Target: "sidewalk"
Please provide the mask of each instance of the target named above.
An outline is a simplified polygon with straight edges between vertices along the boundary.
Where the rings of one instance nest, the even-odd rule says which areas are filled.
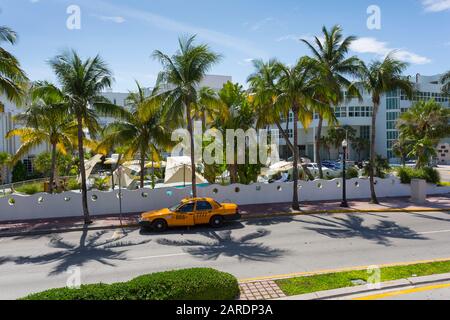
[[[421,205],[412,204],[408,198],[396,198],[380,199],[381,204],[377,205],[368,204],[368,200],[349,201],[350,208],[346,209],[340,208],[340,201],[318,202],[302,203],[300,212],[293,211],[290,203],[279,204],[253,205],[241,206],[240,209],[243,220],[291,215],[314,214],[337,213],[394,212],[419,212],[450,211],[450,195],[446,196],[430,196],[425,204]],[[81,215],[79,217],[60,219],[37,220],[6,222],[0,222],[0,237],[56,233],[76,231],[80,231],[85,229]],[[87,227],[89,230],[114,229],[121,227],[120,220],[118,215],[113,215],[109,216],[92,216],[93,224]],[[128,228],[138,228],[139,213],[123,214],[122,226]]]

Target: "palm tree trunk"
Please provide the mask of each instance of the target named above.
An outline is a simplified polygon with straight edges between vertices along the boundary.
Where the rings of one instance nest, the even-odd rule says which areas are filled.
[[[289,138],[289,137],[286,132],[281,126],[279,122],[278,121],[275,123],[278,129],[281,133],[286,142],[287,145],[290,150],[291,150],[292,154],[294,153],[294,147]]]
[[[56,167],[56,158],[57,154],[56,149],[56,145],[54,142],[52,145],[51,172],[50,171],[49,185],[49,193],[52,194],[53,194],[54,189],[53,184],[54,186],[54,182]]]
[[[190,141],[191,149],[190,147],[191,166],[191,170],[192,192],[192,197],[195,198],[197,197],[196,175],[195,156],[195,149],[194,141],[193,126],[191,114],[191,110],[189,101],[185,101],[186,108],[187,124],[188,130],[190,137]]]
[[[140,176],[140,188],[142,189],[144,188],[145,172],[145,154],[141,149],[140,169],[141,167]]]
[[[319,116],[319,121],[317,130],[316,143],[316,156],[317,162],[319,169],[319,178],[322,179],[324,178],[323,173],[321,157],[321,139],[323,123],[323,118],[320,114]]]
[[[298,182],[299,178],[298,165],[299,160],[298,139],[298,132],[297,128],[298,120],[298,111],[294,109],[294,120],[293,124],[294,130],[294,145],[293,160],[294,158],[293,165],[293,199],[292,208],[297,211],[300,210],[299,200],[298,195]]]
[[[152,155],[151,159],[152,163],[152,189],[155,189],[155,172],[154,161],[153,152],[152,150]]]
[[[80,165],[81,184],[82,196],[82,205],[85,224],[91,224],[92,222],[90,219],[88,207],[87,196],[86,174],[85,170],[84,157],[84,153],[83,140],[84,136],[82,118],[80,114],[77,118],[77,122],[78,132],[77,131],[78,139],[78,149]]]
[[[373,110],[372,123],[371,136],[370,159],[369,173],[370,179],[371,203],[374,204],[379,204],[379,202],[376,195],[375,186],[374,180],[375,180],[374,176],[374,172],[376,155],[375,145],[376,137],[376,123],[378,108],[378,104],[374,102]]]

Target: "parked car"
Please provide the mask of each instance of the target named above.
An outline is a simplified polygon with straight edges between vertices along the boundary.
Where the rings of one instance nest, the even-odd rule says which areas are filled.
[[[167,208],[159,210],[147,212],[142,214],[139,223],[142,228],[146,229],[150,228],[160,232],[164,231],[169,227],[182,227],[209,224],[213,227],[220,227],[226,221],[240,220],[241,216],[239,210],[238,205],[229,203],[220,203],[211,198],[189,198],[182,200],[182,203],[176,205],[171,208]]]

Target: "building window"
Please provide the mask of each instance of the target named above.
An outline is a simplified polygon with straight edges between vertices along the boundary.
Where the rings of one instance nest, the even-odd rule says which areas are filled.
[[[370,140],[371,128],[370,126],[361,126],[360,129],[360,136],[363,140],[364,139]]]

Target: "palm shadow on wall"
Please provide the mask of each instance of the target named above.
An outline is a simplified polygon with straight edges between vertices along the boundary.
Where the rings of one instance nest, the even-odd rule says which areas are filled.
[[[388,246],[392,245],[391,239],[427,240],[429,238],[424,237],[408,227],[402,226],[392,221],[378,220],[378,224],[374,226],[367,226],[363,225],[364,219],[356,215],[349,215],[344,218],[340,217],[330,218],[326,218],[321,216],[313,215],[313,217],[319,221],[313,221],[297,220],[303,223],[314,226],[309,227],[305,227],[305,229],[313,231],[325,236],[338,239],[355,238],[361,238],[366,240],[373,241],[381,245]]]
[[[241,237],[233,237],[231,230],[221,231],[210,231],[199,233],[207,239],[203,240],[181,240],[183,241],[171,240],[162,238],[157,240],[158,244],[170,246],[184,247],[185,252],[193,256],[202,260],[217,260],[220,256],[231,257],[235,257],[240,261],[244,260],[257,261],[269,261],[278,259],[284,255],[286,251],[269,247],[261,243],[252,242],[254,240],[269,236],[270,231],[263,229],[258,230]]]
[[[11,262],[20,265],[30,264],[39,265],[43,265],[53,263],[57,263],[48,275],[53,276],[66,272],[71,267],[81,267],[85,264],[94,261],[106,266],[115,267],[114,261],[125,260],[125,250],[117,251],[113,249],[118,249],[145,244],[152,240],[146,240],[137,242],[125,241],[127,234],[104,240],[100,239],[109,231],[101,231],[88,235],[88,231],[84,230],[81,236],[78,244],[65,241],[59,235],[51,237],[48,245],[50,248],[59,249],[58,251],[34,256],[11,256],[0,258],[0,265],[6,263]]]

